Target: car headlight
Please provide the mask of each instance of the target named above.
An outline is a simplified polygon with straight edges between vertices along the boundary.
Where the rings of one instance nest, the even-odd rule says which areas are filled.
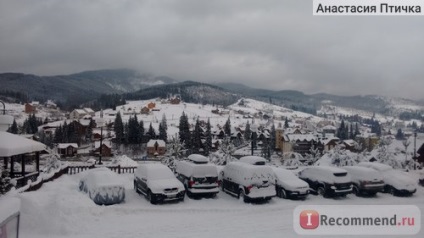
[[[334,190],[337,188],[334,186],[329,187]]]

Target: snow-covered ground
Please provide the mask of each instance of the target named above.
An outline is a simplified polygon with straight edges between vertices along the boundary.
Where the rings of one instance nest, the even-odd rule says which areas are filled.
[[[331,204],[340,205],[397,205],[402,204],[409,205],[413,204],[424,210],[424,188],[422,187],[411,197],[394,197],[388,194],[379,194],[373,198],[359,198],[352,195],[339,199],[326,199],[312,195],[305,201],[296,201],[273,198],[270,202],[263,204],[246,204],[222,192],[214,199],[204,199],[194,200],[186,198],[184,202],[159,205],[152,205],[143,197],[134,192],[132,182],[133,174],[118,175],[125,180],[126,188],[126,197],[124,203],[110,206],[98,206],[93,203],[86,194],[78,191],[78,184],[81,174],[75,175],[65,175],[55,181],[44,184],[40,190],[33,192],[28,192],[17,195],[21,200],[21,228],[20,237],[24,238],[51,237],[68,237],[85,238],[100,237],[104,238],[115,237],[246,237],[298,237],[293,228],[293,211],[297,205],[327,205]],[[414,237],[423,237],[424,231],[422,228],[420,233]]]

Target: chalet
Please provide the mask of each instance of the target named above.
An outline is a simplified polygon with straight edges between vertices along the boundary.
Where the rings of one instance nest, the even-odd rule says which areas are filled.
[[[25,103],[25,113],[30,114],[36,113],[37,112],[36,107],[36,105],[34,105],[31,103]]]
[[[166,143],[162,140],[149,140],[147,144],[147,154],[150,156],[160,156],[165,154],[166,150]]]
[[[359,144],[355,141],[351,139],[347,139],[349,140],[344,140],[342,143],[345,149],[348,150],[352,152],[359,152]]]
[[[78,150],[78,145],[75,143],[59,143],[57,147],[57,151],[60,156],[63,157],[71,157],[76,155]]]
[[[103,157],[110,157],[113,155],[112,152],[112,145],[110,141],[103,141],[102,143],[99,141],[95,141],[94,145],[94,149],[93,153],[96,155],[99,155],[101,149],[101,153]],[[100,146],[101,144],[101,148],[100,150]]]
[[[172,104],[176,105],[180,104],[181,100],[180,98],[173,98],[169,100],[170,104]]]
[[[150,113],[150,109],[147,107],[143,107],[140,112],[142,114],[148,115]]]
[[[330,137],[332,138],[328,138],[321,140],[321,142],[323,146],[323,150],[325,151],[329,151],[333,149],[339,144],[340,140],[338,137]]]
[[[331,134],[335,135],[337,131],[337,128],[331,125],[326,125],[328,126],[324,126],[322,129],[323,134]]]
[[[95,112],[90,108],[85,108],[83,109],[75,109],[70,113],[69,118],[72,120],[76,120],[83,119],[85,117],[90,117],[90,118],[95,116]]]
[[[311,148],[317,148],[321,151],[324,149],[322,144],[315,135],[311,134],[284,134],[282,138],[280,138],[282,141],[281,146],[282,144],[282,148],[278,148],[284,153],[289,152],[293,152],[301,154],[303,156],[310,153]]]
[[[151,102],[147,104],[147,108],[151,110],[155,108],[156,106],[157,105],[153,102]]]

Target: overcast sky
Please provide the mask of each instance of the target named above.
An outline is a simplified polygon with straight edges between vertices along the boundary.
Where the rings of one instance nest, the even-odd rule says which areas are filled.
[[[424,67],[424,17],[417,16],[413,17],[325,17],[312,15],[312,0],[118,0],[103,1],[97,0],[0,0],[0,72],[21,72],[42,75],[68,74],[88,70],[122,68],[130,68],[155,75],[172,77],[181,80],[192,80],[204,82],[238,82],[249,86],[270,89],[292,89],[310,93],[326,92],[341,95],[364,95],[368,94],[391,95],[410,98],[422,98]]]

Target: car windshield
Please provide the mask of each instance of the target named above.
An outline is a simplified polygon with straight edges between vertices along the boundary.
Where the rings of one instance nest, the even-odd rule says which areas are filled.
[[[156,170],[149,171],[148,175],[149,177],[147,178],[151,180],[155,180],[168,179],[173,178],[175,177],[173,173],[168,169],[154,169]]]

